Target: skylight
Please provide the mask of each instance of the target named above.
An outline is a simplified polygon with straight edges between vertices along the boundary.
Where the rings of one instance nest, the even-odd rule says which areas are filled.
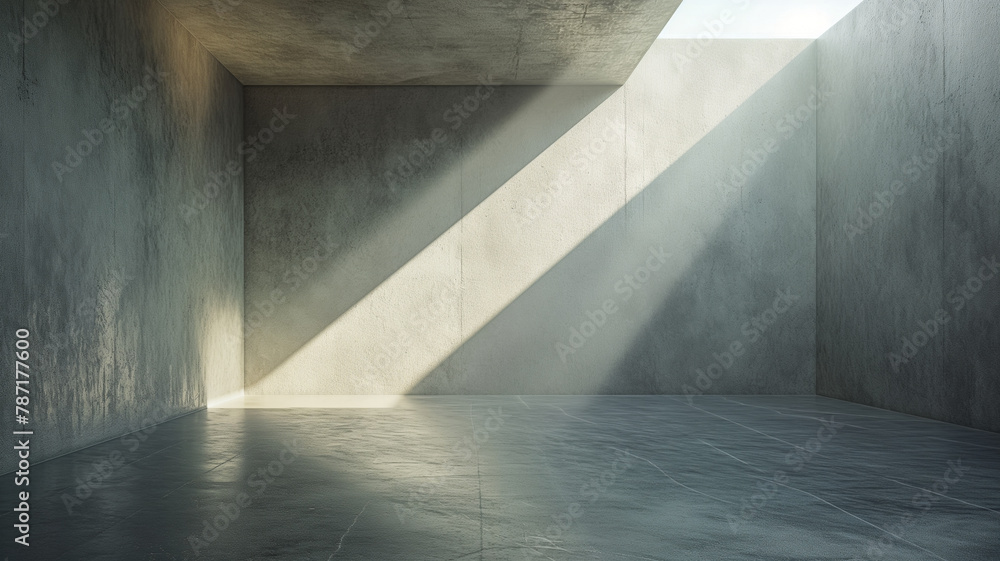
[[[706,32],[714,38],[817,38],[860,4],[862,0],[684,0],[660,35],[659,38],[694,38]]]

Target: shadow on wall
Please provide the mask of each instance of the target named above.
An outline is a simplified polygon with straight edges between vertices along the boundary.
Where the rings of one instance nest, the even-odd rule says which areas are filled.
[[[800,55],[632,199],[411,390],[415,394],[814,394],[815,382],[815,110],[808,107],[815,82],[815,52],[811,48]],[[797,129],[785,115],[802,116]]]
[[[696,92],[669,65],[686,42],[658,42],[625,87],[611,93],[593,88],[510,88],[510,95],[531,97],[498,117],[492,136],[440,155],[448,162],[424,190],[406,193],[408,205],[398,212],[384,210],[388,194],[370,179],[360,185],[355,178],[385,177],[399,157],[392,149],[371,150],[362,145],[325,149],[352,136],[309,126],[308,142],[276,142],[257,172],[252,170],[248,199],[248,287],[266,277],[249,295],[264,296],[281,282],[282,266],[269,269],[268,257],[316,243],[329,230],[352,243],[311,258],[312,277],[300,266],[301,288],[262,309],[248,297],[248,320],[267,320],[267,330],[248,329],[248,394],[515,393],[680,392],[695,365],[704,365],[736,338],[726,329],[713,339],[704,334],[730,324],[739,335],[743,323],[768,312],[780,289],[795,293],[795,308],[782,303],[782,319],[797,327],[813,314],[815,167],[815,53],[807,41],[722,42],[687,79],[700,85]],[[744,367],[750,374],[717,386],[736,392],[812,393],[814,385],[811,351],[815,332],[806,328],[782,359],[750,355]],[[456,88],[385,89],[264,89],[252,89],[253,114],[265,114],[279,92],[291,99],[332,90],[381,117],[404,114],[402,96],[424,108],[431,92],[455,92]],[[326,102],[322,120],[341,124],[376,121],[378,130],[359,132],[367,142],[382,143],[394,123],[354,116]],[[422,111],[405,122],[425,135],[441,117]],[[673,332],[665,343],[641,339],[642,329]],[[690,270],[702,281],[676,288]],[[282,352],[275,357],[262,354],[273,339]],[[354,223],[358,215],[379,217],[378,224]],[[346,235],[329,215],[337,213],[348,225]],[[525,150],[521,138],[545,140]],[[311,181],[299,181],[296,174],[314,174]],[[729,177],[740,167],[747,177]],[[618,376],[636,366],[646,370]],[[559,107],[578,107],[571,116]],[[363,200],[365,209],[348,210]],[[686,310],[682,298],[695,299]]]
[[[925,0],[907,2],[904,11],[892,0],[869,0],[818,40],[820,74],[845,85],[845,93],[821,112],[819,133],[819,297],[818,395],[999,432],[1000,359],[999,278],[987,263],[1000,253],[1000,190],[998,103],[1000,57],[995,30],[1000,19],[1000,5],[984,0],[950,3]]]
[[[246,95],[247,132],[267,129],[277,113],[291,120],[287,129],[273,133],[274,141],[247,160],[246,213],[246,384],[249,389],[438,238],[612,94],[614,87],[499,87],[484,80],[484,85],[467,87],[367,87],[247,88]],[[461,255],[441,255],[447,266]]]

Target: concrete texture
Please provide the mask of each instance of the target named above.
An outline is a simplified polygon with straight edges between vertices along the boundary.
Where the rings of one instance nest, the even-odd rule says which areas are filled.
[[[29,561],[59,559],[104,561],[146,559],[201,560],[315,559],[454,560],[726,559],[732,561],[771,559],[819,560],[993,561],[1000,553],[997,513],[1000,509],[1000,435],[819,397],[697,397],[690,405],[676,397],[412,397],[392,409],[209,410],[37,466],[33,479],[32,515],[46,522],[33,527]],[[81,488],[76,479],[90,475],[101,464],[109,464],[95,489]],[[10,478],[1,479],[0,492],[11,497]],[[6,508],[0,520],[8,528],[13,514]]]
[[[482,0],[357,0],[332,2],[320,0],[160,0],[244,85],[475,85],[481,76],[491,76],[507,84],[623,84],[667,22],[681,0],[600,0],[591,2],[515,0],[486,1]]]
[[[0,352],[5,357],[15,357],[16,331],[22,327],[26,316],[27,302],[19,292],[24,280],[24,261],[22,257],[27,232],[24,217],[25,201],[24,178],[24,81],[22,71],[21,57],[9,47],[0,48],[0,152],[0,286],[4,287],[0,294]],[[4,448],[10,449],[8,436],[13,429],[14,381],[15,374],[9,374],[0,388],[4,414],[0,420],[0,430],[5,436],[0,441]],[[23,18],[23,2],[2,1],[0,5],[0,30],[16,29]],[[0,472],[7,472],[14,463],[13,455],[5,454],[0,461]]]
[[[1000,21],[1000,6],[986,1],[946,2],[869,0],[818,41],[820,80],[832,81],[840,94],[820,110],[818,145],[819,218],[818,365],[817,390],[819,394],[993,431],[999,431],[1000,359],[1000,274],[984,264],[1000,256],[1000,163],[995,156],[1000,148],[1000,45],[995,30]]]
[[[30,329],[31,460],[38,462],[202,408],[211,397],[241,390],[242,344],[242,180],[239,173],[218,190],[205,189],[213,174],[240,159],[237,149],[242,131],[241,85],[156,2],[103,0],[52,4],[60,9],[17,50],[4,46],[3,176],[4,180],[4,229],[4,275],[10,282],[1,296],[3,350],[11,357],[16,328]],[[0,424],[5,449],[9,450],[14,414],[8,409]],[[12,382],[0,389],[5,408],[14,402]],[[14,469],[14,454],[2,455],[0,473]],[[37,2],[24,2],[18,7],[30,16],[40,9]],[[4,2],[4,16],[10,23],[12,2]]]
[[[246,231],[246,390],[248,394],[756,393],[807,394],[814,392],[815,184],[815,54],[806,41],[719,41],[692,57],[689,41],[658,41],[623,88],[247,88],[245,130],[261,130],[273,121],[275,108],[298,116],[247,164]],[[466,118],[455,118],[454,103],[470,99]],[[750,177],[732,177],[743,166]]]

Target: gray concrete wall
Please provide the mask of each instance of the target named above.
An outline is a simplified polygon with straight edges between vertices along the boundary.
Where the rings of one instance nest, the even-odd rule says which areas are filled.
[[[835,81],[842,93],[820,111],[818,142],[818,282],[818,394],[989,430],[1000,431],[1000,372],[1000,275],[983,264],[1000,254],[1000,159],[1000,40],[995,30],[1000,23],[1000,6],[990,1],[868,0],[818,41],[819,78]]]
[[[36,20],[21,46],[4,42],[0,57],[3,74],[0,177],[4,180],[2,238],[4,291],[0,293],[0,353],[11,358],[17,328],[30,330],[32,460],[37,462],[201,408],[212,396],[240,390],[242,379],[242,180],[239,172],[217,191],[204,185],[231,161],[239,166],[238,146],[242,132],[242,86],[156,2],[143,0],[53,3],[59,13],[38,15],[39,2],[3,2],[2,31],[17,33],[23,15]],[[11,382],[0,388],[5,414],[0,424],[4,442],[9,443],[13,423]],[[0,473],[13,468],[13,455],[3,455]]]
[[[23,85],[21,57],[5,43],[0,50],[0,141],[0,286],[5,287],[0,293],[0,351],[4,357],[14,357],[16,332],[25,315],[26,303],[19,292],[24,278],[24,262],[22,257],[25,235],[24,210],[24,171],[23,167],[24,107],[22,92]],[[3,433],[2,445],[10,450],[10,434],[13,428],[14,383],[11,376],[5,376],[5,383],[0,386],[0,397],[3,401],[3,412],[0,429]],[[0,29],[15,29],[23,17],[23,3],[7,0],[0,3]],[[13,458],[8,455],[0,461],[0,472],[8,472],[13,465]]]
[[[623,88],[569,87],[246,88],[246,130],[268,140],[247,163],[246,230],[246,390],[248,394],[739,393],[812,394],[815,386],[815,53],[807,41],[657,41]],[[743,166],[750,177],[732,177]]]

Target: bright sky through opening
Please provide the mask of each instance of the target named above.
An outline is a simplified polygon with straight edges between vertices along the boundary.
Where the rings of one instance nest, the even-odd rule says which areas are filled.
[[[693,38],[706,31],[716,38],[817,38],[830,28],[857,6],[862,0],[684,0],[660,35],[660,38]]]

